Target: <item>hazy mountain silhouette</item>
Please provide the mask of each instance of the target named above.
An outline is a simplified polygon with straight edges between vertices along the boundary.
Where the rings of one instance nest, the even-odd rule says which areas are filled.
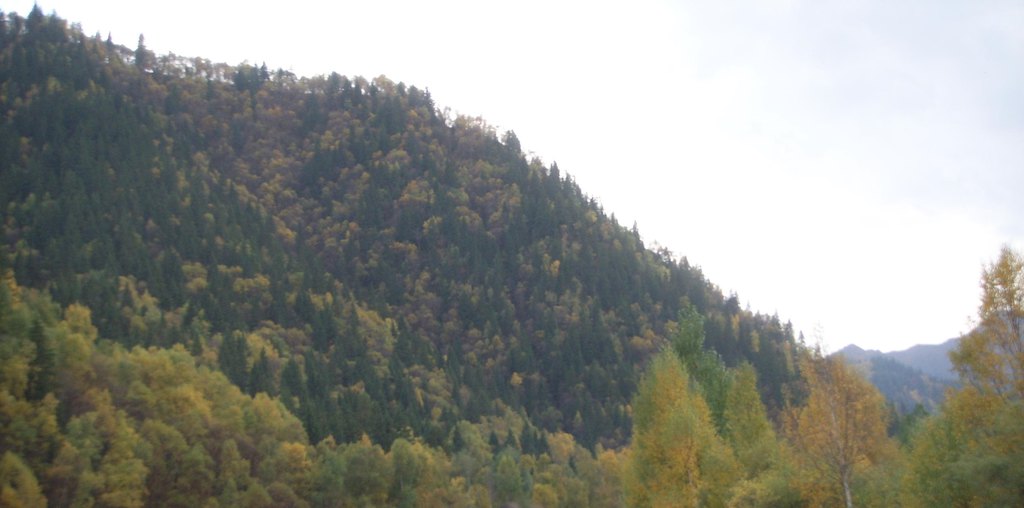
[[[959,339],[951,339],[941,344],[935,345],[917,345],[905,350],[886,353],[876,350],[866,350],[854,344],[848,345],[834,354],[845,356],[847,361],[859,368],[870,381],[902,412],[909,412],[919,403],[933,413],[943,399],[946,388],[954,385],[957,379],[947,353],[955,347]]]

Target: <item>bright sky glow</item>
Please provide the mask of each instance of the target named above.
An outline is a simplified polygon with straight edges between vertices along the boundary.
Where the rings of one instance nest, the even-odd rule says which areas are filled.
[[[151,50],[235,64],[245,61],[290,70],[301,76],[331,73],[372,78],[380,75],[430,90],[437,104],[516,132],[524,148],[547,162],[555,161],[626,227],[636,221],[647,245],[660,244],[702,267],[707,277],[754,309],[789,319],[811,339],[816,329],[832,351],[850,343],[885,351],[944,341],[968,330],[978,302],[980,270],[1005,242],[1024,249],[1024,5],[1021,1],[779,1],[487,2],[475,1],[245,2],[181,0],[177,2],[45,0],[40,7],[133,49],[141,32]],[[19,1],[2,9],[28,15],[33,2]]]

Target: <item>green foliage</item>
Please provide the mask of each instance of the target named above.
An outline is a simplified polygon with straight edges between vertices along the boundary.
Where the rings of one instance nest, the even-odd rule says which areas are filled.
[[[720,433],[724,431],[727,399],[732,381],[730,373],[718,353],[705,348],[705,332],[704,319],[693,306],[687,305],[680,311],[678,329],[672,341],[674,351],[703,391],[703,395],[711,410],[716,427]]]
[[[204,506],[213,504],[255,506],[351,506],[374,505],[419,506],[476,506],[511,500],[525,503],[536,497],[564,505],[585,505],[588,491],[618,475],[616,453],[602,450],[600,460],[563,432],[553,438],[552,453],[522,454],[515,450],[517,433],[545,441],[545,435],[526,426],[522,416],[509,412],[484,424],[458,423],[451,455],[416,439],[396,438],[387,451],[364,435],[352,443],[337,445],[330,436],[312,448],[302,424],[279,402],[260,391],[252,397],[243,393],[219,371],[203,365],[180,345],[169,349],[136,347],[130,350],[97,336],[86,307],[68,306],[62,318],[53,317],[48,297],[13,285],[9,317],[18,315],[18,335],[6,335],[0,357],[8,375],[0,395],[0,443],[6,455],[0,466],[4,506],[80,505],[129,506]],[[52,390],[40,401],[26,399],[29,367],[35,349],[30,336],[39,332],[31,323],[43,323],[43,334],[51,339],[59,372]],[[281,376],[297,378],[299,413],[306,401],[314,400],[300,364],[291,360]],[[498,432],[506,436],[500,454],[479,436]],[[604,488],[614,500],[622,497],[614,482]],[[535,493],[535,477],[543,479],[543,487]]]
[[[31,470],[53,505],[329,505],[339,498],[348,503],[472,506],[510,501],[548,505],[621,505],[620,448],[630,440],[631,401],[644,365],[688,323],[703,315],[696,349],[683,356],[722,430],[729,379],[724,366],[747,361],[756,368],[764,402],[773,410],[782,407],[783,386],[795,380],[793,328],[771,317],[740,310],[736,295],[726,298],[697,268],[665,251],[651,251],[556,166],[527,160],[513,131],[500,136],[482,120],[446,117],[426,91],[384,78],[298,77],[285,71],[152,54],[141,36],[133,50],[86,34],[36,7],[27,18],[0,14],[0,275],[0,443]]]
[[[627,406],[642,367],[666,342],[684,300],[707,317],[706,347],[719,352],[727,364],[747,360],[758,370],[768,405],[781,408],[781,387],[794,379],[792,330],[774,318],[741,311],[734,295],[727,299],[694,267],[664,251],[652,252],[586,195],[556,166],[527,160],[513,132],[501,137],[483,121],[441,116],[427,92],[383,78],[302,77],[249,65],[233,67],[204,60],[152,55],[141,38],[134,50],[86,36],[58,18],[39,14],[31,24],[13,16],[0,62],[3,120],[0,124],[0,214],[10,265],[23,285],[48,289],[60,306],[78,302],[90,308],[98,333],[129,347],[186,344],[196,357],[212,358],[234,383],[250,393],[285,393],[283,370],[289,360],[311,355],[285,398],[315,440],[326,435],[349,441],[365,432],[384,444],[409,429],[439,446],[453,421],[494,415],[500,401],[527,415],[541,429],[570,432],[585,446],[621,446],[629,438]],[[362,392],[375,419],[349,418],[338,400],[351,405]],[[701,380],[719,425],[724,388]],[[32,390],[46,389],[45,347],[31,371],[44,375]],[[262,329],[274,331],[259,348],[249,337]],[[311,399],[303,400],[296,385],[306,383]]]
[[[903,415],[890,406],[889,425],[889,435],[896,438],[904,446],[910,445],[913,438],[930,415],[925,409],[923,405],[919,404],[910,413]]]
[[[29,376],[27,382],[27,391],[26,395],[29,400],[38,401],[53,390],[55,381],[55,354],[44,333],[43,326],[40,320],[35,319],[29,333],[29,338],[32,342],[34,349],[34,354],[29,364]]]
[[[522,501],[525,489],[519,467],[515,456],[511,453],[499,453],[496,458],[497,463],[495,467],[494,476],[496,500],[498,505],[503,505]]]
[[[344,481],[345,490],[356,504],[383,505],[387,500],[393,472],[385,453],[379,445],[373,444],[365,438],[357,442],[347,446],[343,453],[343,458],[348,468]]]
[[[755,370],[748,364],[743,364],[735,370],[730,389],[726,397],[725,406],[723,413],[724,427],[722,434],[734,451],[739,462],[744,467],[747,478],[753,478],[765,472],[778,462],[779,446],[776,436],[757,391]]]

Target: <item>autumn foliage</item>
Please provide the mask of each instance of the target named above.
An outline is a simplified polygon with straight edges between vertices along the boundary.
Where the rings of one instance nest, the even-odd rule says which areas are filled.
[[[500,135],[482,119],[458,117],[435,105],[428,91],[383,77],[297,76],[285,70],[151,53],[141,36],[134,50],[94,36],[36,7],[27,17],[0,13],[0,506],[644,506],[1021,505],[1024,461],[1021,257],[1008,248],[984,273],[979,325],[953,357],[964,384],[935,415],[898,430],[909,444],[902,448],[886,434],[887,412],[878,393],[850,368],[805,347],[779,317],[743,310],[738,295],[725,295],[685,258],[645,246],[637,229],[624,228],[555,164],[527,157],[512,130]]]

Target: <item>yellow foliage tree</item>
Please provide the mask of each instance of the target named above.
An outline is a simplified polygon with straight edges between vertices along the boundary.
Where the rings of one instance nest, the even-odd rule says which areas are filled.
[[[391,450],[387,453],[393,474],[391,489],[389,493],[390,500],[400,506],[442,506],[447,504],[446,499],[449,475],[451,467],[447,457],[419,441],[410,441],[404,438],[398,438],[392,443]]]
[[[1018,400],[1024,399],[1024,261],[1021,254],[1004,245],[998,260],[984,269],[981,282],[982,296],[979,312],[980,323],[976,330],[962,339],[957,349],[950,354],[955,368],[964,381],[980,391]]]
[[[970,334],[962,338],[957,349],[950,353],[950,358],[963,383],[963,388],[949,394],[940,414],[928,422],[915,439],[908,473],[904,482],[905,505],[928,506],[939,504],[954,506],[1021,506],[1024,502],[1024,422],[1024,258],[1008,247],[1003,247],[999,259],[984,269],[981,280],[982,296],[979,308],[979,326]]]
[[[147,494],[145,487],[145,481],[148,471],[142,460],[137,457],[133,449],[139,437],[125,424],[119,423],[119,428],[110,445],[110,449],[103,457],[98,472],[105,482],[104,486],[97,499],[100,504],[106,506],[131,507],[143,507]]]
[[[890,449],[886,432],[884,400],[879,392],[840,358],[822,356],[818,350],[806,355],[802,360],[802,371],[808,384],[809,392],[806,406],[791,411],[787,423],[788,434],[796,449],[801,471],[798,482],[805,499],[815,506],[853,505],[853,489],[855,477],[880,459],[885,452]]]
[[[634,435],[625,483],[627,502],[630,506],[724,506],[729,486],[743,474],[730,449],[715,433],[709,408],[701,396],[689,386],[688,377],[682,364],[672,352],[666,352],[654,358],[639,388],[634,403]]]
[[[0,506],[15,508],[41,508],[47,505],[35,476],[30,468],[15,454],[8,451],[0,459]]]

